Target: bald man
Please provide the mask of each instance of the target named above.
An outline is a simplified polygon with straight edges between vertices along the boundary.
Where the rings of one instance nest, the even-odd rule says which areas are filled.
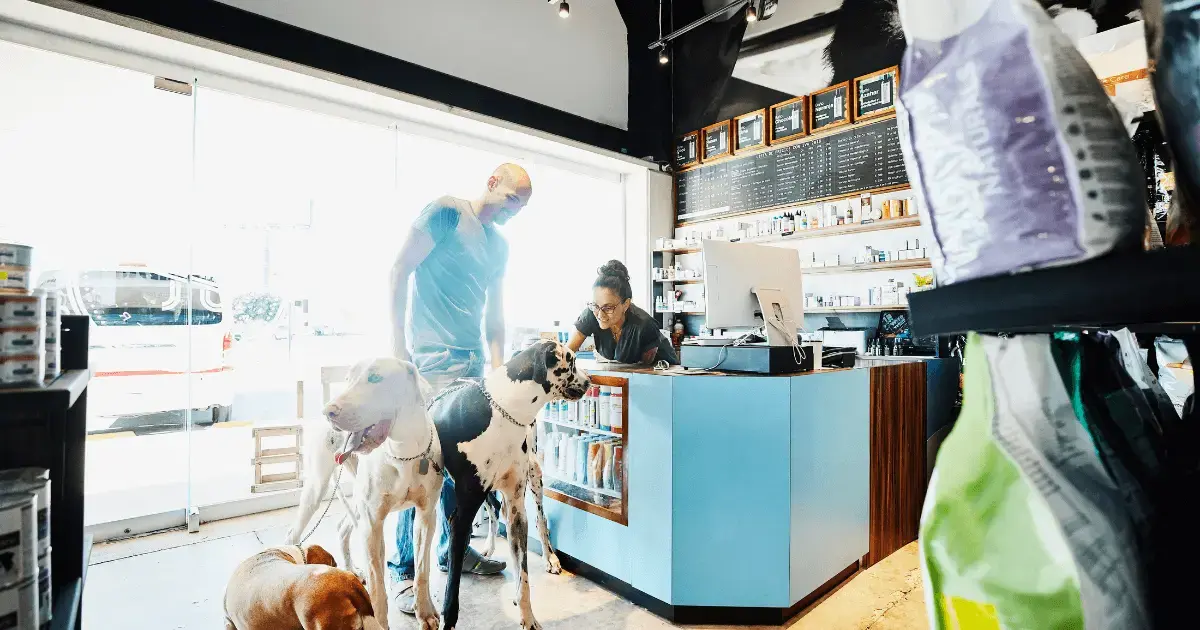
[[[504,327],[502,285],[508,250],[507,243],[494,227],[510,221],[528,202],[533,190],[528,173],[516,164],[503,164],[493,172],[482,195],[472,202],[447,196],[428,204],[416,220],[392,268],[392,312],[394,355],[412,361],[437,392],[458,378],[484,376],[483,338],[486,332],[489,362],[493,368],[503,364]],[[414,510],[402,512],[397,528],[397,550],[389,563],[389,612],[414,614],[415,596],[413,585],[415,566],[412,541]],[[438,567],[448,570],[449,530],[447,515],[455,513],[454,482],[446,476],[439,505],[440,538],[437,547]],[[505,569],[505,563],[485,558],[469,546],[463,568],[466,573],[495,574]],[[411,318],[408,311],[410,275],[414,280]]]

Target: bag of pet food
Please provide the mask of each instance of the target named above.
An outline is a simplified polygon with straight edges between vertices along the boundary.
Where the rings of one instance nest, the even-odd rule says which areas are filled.
[[[1113,251],[1142,249],[1146,220],[1144,186],[1137,156],[1116,110],[1087,62],[1036,1],[1030,0],[898,0],[899,11],[907,42],[901,75],[898,120],[908,177],[924,210],[922,221],[932,242],[934,267],[942,284],[1076,262]]]
[[[1182,341],[1165,337],[1160,337],[1155,341],[1155,345],[1159,370],[1159,382],[1171,400],[1177,412],[1182,416],[1187,399],[1193,394],[1194,388],[1193,368],[1187,350]]]
[[[1197,243],[1200,239],[1200,0],[1143,0],[1142,5],[1145,22],[1150,71],[1160,120],[1174,162],[1176,190],[1168,214],[1168,244]]]
[[[1149,628],[1140,566],[1128,507],[1103,465],[1084,426],[1080,423],[1052,352],[1050,335],[1036,335],[1002,338],[971,335],[966,353],[965,392],[963,412],[940,452],[921,518],[920,544],[928,610],[933,628],[1060,629]]]

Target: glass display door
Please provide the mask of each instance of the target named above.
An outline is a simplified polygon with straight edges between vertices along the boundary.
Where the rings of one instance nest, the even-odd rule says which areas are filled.
[[[0,241],[18,241],[34,246],[34,275],[38,286],[59,295],[64,313],[90,316],[90,366],[94,373],[88,395],[85,523],[124,523],[154,515],[180,516],[187,500],[189,450],[186,429],[195,404],[189,399],[189,371],[220,358],[199,354],[191,347],[189,325],[220,319],[218,300],[202,281],[191,278],[189,212],[192,158],[192,96],[156,88],[153,76],[0,41],[0,93],[14,98],[0,98]]]
[[[328,375],[365,357],[390,354],[387,300],[388,273],[404,234],[399,228],[392,199],[395,180],[395,130],[385,124],[374,125],[229,93],[200,84],[196,90],[195,163],[198,220],[194,235],[193,264],[198,274],[211,279],[224,305],[224,320],[210,331],[194,324],[191,329],[194,352],[224,353],[221,372],[192,374],[192,396],[229,409],[226,417],[209,427],[194,427],[191,438],[191,501],[204,521],[296,502],[298,428],[302,419],[320,413],[324,374]]]

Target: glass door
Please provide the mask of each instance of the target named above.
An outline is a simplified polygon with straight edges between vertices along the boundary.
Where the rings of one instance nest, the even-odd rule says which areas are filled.
[[[224,517],[288,503],[286,492],[296,493],[296,456],[264,454],[263,450],[294,450],[300,418],[320,413],[323,368],[347,366],[365,357],[390,353],[386,277],[403,237],[391,199],[395,182],[395,131],[386,124],[370,124],[242,96],[199,85],[197,89],[195,173],[198,201],[192,263],[197,282],[209,282],[225,306],[222,321],[191,327],[193,353],[221,357],[220,369],[193,373],[192,394],[198,405],[222,410],[212,426],[194,426],[191,437],[190,504],[199,508],[202,519]]]
[[[34,276],[40,287],[59,293],[64,313],[91,316],[90,366],[95,374],[89,388],[85,520],[89,526],[167,514],[177,520],[186,504],[189,345],[187,296],[191,174],[192,96],[158,89],[153,76],[0,41],[0,93],[14,97],[0,99],[0,240],[21,242],[34,246]]]

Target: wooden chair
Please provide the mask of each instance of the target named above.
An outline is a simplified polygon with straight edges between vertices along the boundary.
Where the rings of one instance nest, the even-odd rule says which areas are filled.
[[[255,427],[251,430],[255,441],[255,452],[252,462],[255,470],[254,482],[250,490],[254,493],[271,492],[299,488],[303,486],[303,426],[299,423],[295,424]],[[326,366],[321,368],[322,406],[331,399],[332,384],[345,381],[350,366]],[[274,437],[292,437],[295,441],[285,446],[272,448],[263,448],[263,439]],[[297,380],[297,418],[301,420],[304,416],[304,380]],[[263,474],[263,466],[274,464],[292,464],[294,469],[284,472]]]

